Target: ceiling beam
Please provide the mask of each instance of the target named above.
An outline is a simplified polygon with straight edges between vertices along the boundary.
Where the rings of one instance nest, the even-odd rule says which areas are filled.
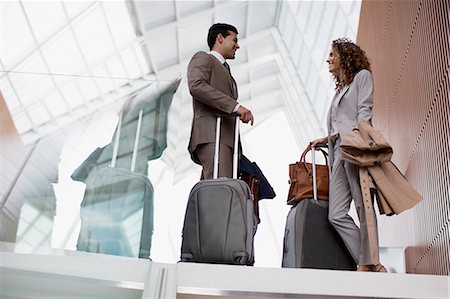
[[[174,21],[163,24],[156,27],[150,28],[145,31],[144,37],[158,33],[162,31],[177,29],[186,27],[191,24],[202,18],[207,18],[214,15],[217,11],[221,10],[225,11],[236,7],[243,6],[247,5],[247,2],[235,1],[228,1],[223,3],[217,4],[213,7],[182,17]],[[135,0],[126,0],[131,2],[135,2]]]
[[[153,71],[157,77],[158,74],[158,70],[151,55],[150,50],[149,36],[146,34],[145,25],[142,20],[142,18],[137,7],[137,2],[134,0],[126,0],[127,7],[134,27],[136,36],[143,38],[142,51],[150,70],[154,70]]]

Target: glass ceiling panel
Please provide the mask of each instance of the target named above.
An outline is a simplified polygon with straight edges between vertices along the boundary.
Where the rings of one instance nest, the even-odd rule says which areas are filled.
[[[93,70],[93,75],[97,77],[97,82],[100,88],[101,92],[102,93],[106,93],[110,90],[114,89],[115,88],[113,80],[110,78],[112,77],[108,70],[106,69],[104,65],[101,65]]]
[[[144,57],[141,44],[137,44],[132,47],[134,54],[135,55],[136,55],[137,62],[143,73],[146,74],[150,73],[150,71],[149,66]]]
[[[15,70],[23,73],[12,73],[9,75],[12,83],[14,86],[24,106],[30,105],[40,98],[41,98],[54,89],[54,84],[50,76],[44,74],[48,74],[48,70],[45,65],[41,55],[37,51],[18,66]]]
[[[34,42],[25,17],[22,10],[19,2],[11,2],[1,1],[0,6],[2,11],[1,16],[1,39],[0,48],[1,46],[0,56],[6,70],[10,70],[15,64],[34,48]]]
[[[257,80],[277,73],[278,71],[275,61],[270,61],[263,64],[255,66],[251,71],[251,80]]]
[[[192,1],[179,1],[175,3],[178,15],[181,17],[187,16],[203,10],[205,9],[212,8],[214,3],[214,1],[201,1],[195,0],[197,1],[190,0]]]
[[[84,63],[73,35],[71,31],[67,28],[57,35],[42,47],[42,54],[49,67],[52,74],[55,74],[54,78],[58,85],[63,81],[67,80],[67,76],[57,76],[60,74],[68,75],[77,73],[79,69],[83,67]]]
[[[342,9],[344,14],[347,16],[355,13],[355,8],[354,10],[356,3],[353,1],[341,1],[339,4]],[[357,9],[357,13],[359,14],[359,12]]]
[[[34,124],[38,126],[49,121],[51,117],[48,112],[45,108],[41,103],[38,102],[29,107],[28,112]]]
[[[136,5],[144,20],[146,20],[144,26],[145,30],[146,30],[168,23],[172,22],[176,20],[175,11],[175,4],[171,1],[135,1]]]
[[[310,96],[312,100],[312,104],[315,109],[316,109],[316,105],[322,102],[317,100],[316,92],[320,85],[323,89],[323,87],[320,81],[316,79],[311,82],[306,86],[306,90],[307,92]]]
[[[114,47],[110,36],[108,30],[101,8],[98,5],[74,22],[74,30],[83,54],[86,59],[88,64],[93,64],[101,59],[104,55],[105,51],[110,52]]]
[[[268,28],[267,24],[271,24],[270,27],[272,27],[275,22],[276,12],[276,8],[278,4],[276,1],[253,1],[248,4],[248,10],[249,18],[248,22],[247,35]],[[264,22],[258,21],[259,20],[264,20]]]
[[[38,43],[42,43],[46,39],[56,32],[58,28],[62,27],[67,21],[61,2],[57,1],[24,1],[20,3],[22,3],[31,26]]]
[[[252,95],[255,96],[265,95],[266,94],[273,91],[277,91],[280,89],[280,85],[277,76],[273,76],[266,79],[263,79],[254,83],[252,83],[252,87],[256,89],[252,93]]]
[[[84,104],[85,104],[85,102],[79,91],[79,90],[74,83],[75,82],[69,82],[71,83],[67,84],[61,88],[61,92],[69,104],[71,109],[78,107]]]
[[[293,34],[292,36],[290,48],[291,49],[291,53],[293,53],[293,57],[292,58],[295,65],[297,61],[298,63],[299,55],[296,53],[302,53],[303,47],[303,42],[301,36],[297,33],[298,34]]]
[[[62,4],[70,18],[76,17],[76,16],[89,7],[93,5],[95,5],[96,1],[88,1],[82,0],[84,1],[62,1]]]
[[[268,35],[267,38],[261,39],[263,40],[258,40],[257,42],[251,43],[247,45],[248,49],[248,53],[249,59],[254,59],[277,52],[277,47],[275,42],[271,35]],[[242,54],[238,52],[240,56]]]
[[[303,32],[303,36],[304,36],[307,44],[311,47],[313,47],[317,37],[318,37],[318,30],[321,26],[322,22],[328,23],[333,21],[324,19],[323,20],[324,2],[320,2],[314,2],[308,18],[307,26]]]
[[[298,71],[301,79],[304,85],[306,85],[309,77],[309,73],[312,62],[310,54],[310,52],[305,49],[301,52],[300,60],[297,66],[298,66]]]
[[[328,21],[322,23],[319,30],[320,30],[321,35],[331,38],[331,34],[332,28],[336,25],[334,19],[335,15],[339,12],[339,8],[337,2],[331,2],[325,6],[324,9],[323,15],[323,19]],[[326,38],[321,38],[316,41],[317,48],[321,50],[329,47],[329,42]],[[321,57],[325,57],[322,55],[325,53],[320,53]]]
[[[43,99],[44,102],[51,111],[52,115],[56,117],[56,116],[60,116],[68,112],[70,108],[66,104],[62,99],[61,94],[57,91],[55,91],[48,95]]]
[[[314,106],[319,116],[320,115],[326,115],[328,108],[327,101],[322,100],[320,101],[316,101],[315,105]],[[332,86],[323,88],[325,87],[319,83],[318,86],[316,93],[316,99],[325,99],[327,96],[327,90],[332,89]]]
[[[107,24],[109,27],[113,38],[116,45],[120,45],[128,41],[135,36],[130,17],[124,1],[105,1],[100,3],[108,21]]]
[[[130,75],[135,71],[131,71],[136,67],[136,62],[132,61],[131,64],[125,62],[118,57],[120,56],[114,56],[106,62],[106,65],[113,78],[121,78],[134,77]],[[124,64],[126,65],[126,69],[125,70]],[[122,55],[124,54],[126,53],[122,53]],[[128,51],[130,50],[125,50]]]
[[[167,27],[156,32],[152,32],[149,43],[148,44],[150,53],[155,62],[157,69],[162,69],[177,63],[178,61],[178,56],[177,51],[168,51],[168,49],[178,49],[176,29],[177,28],[173,27],[169,28]]]
[[[299,6],[302,6],[304,2],[308,7],[310,2],[311,1],[288,1],[289,8],[293,11],[297,11],[299,8]]]
[[[204,16],[206,17],[195,19],[195,21],[185,26],[178,28],[178,37],[180,46],[179,50],[182,52],[180,54],[182,59],[190,59],[195,51],[200,49],[205,50],[209,50],[209,49],[206,43],[207,28],[211,25],[211,18]],[[198,32],[198,34],[192,34],[192,32]]]
[[[299,28],[302,33],[302,36],[306,28],[312,8],[312,2],[310,1],[299,1],[301,2],[297,2],[299,6],[295,8],[293,7],[290,9],[297,14],[297,23]],[[289,3],[294,3],[294,1],[293,1]]]
[[[293,62],[294,66],[298,66],[300,62],[300,60],[302,56],[303,51],[305,51],[305,48],[303,42],[301,38],[300,38],[295,41],[295,47],[299,48],[298,49],[298,51],[293,53],[291,57],[291,58]]]
[[[347,24],[347,20],[345,16],[341,14],[337,14],[336,17],[333,28],[333,36],[349,36],[347,30],[346,30],[348,26]],[[356,35],[354,32],[354,36],[356,37]]]
[[[140,47],[136,49],[136,53],[129,51],[128,47],[137,47],[130,42],[136,39],[128,11],[124,1],[95,2],[79,1],[22,1],[1,1],[1,55],[3,70],[11,73],[2,72],[1,85],[2,92],[13,116],[18,121],[22,134],[32,126],[26,118],[27,114],[32,114],[33,121],[39,124],[48,122],[52,115],[60,116],[81,105],[89,105],[89,101],[125,84],[131,79],[141,77],[149,72]],[[109,65],[103,64],[115,54],[114,72],[108,69]],[[30,25],[40,45],[35,43],[30,30]],[[92,78],[94,68],[100,78]],[[117,76],[124,79],[116,80],[109,78]],[[21,116],[17,115],[21,110],[25,114]]]
[[[82,87],[81,91],[85,98],[88,99],[92,99],[97,97],[100,95],[100,91],[98,87],[98,82],[101,79],[97,78],[91,78],[89,74],[86,73],[81,75],[83,77],[78,77],[76,81],[78,85]]]
[[[233,6],[227,6],[227,9],[220,9],[216,11],[215,15],[214,22],[223,22],[232,24],[238,29],[239,35],[238,37],[242,39],[242,38],[247,37],[246,32],[247,24],[247,16],[248,2],[236,2],[237,4]]]
[[[283,21],[280,25],[279,29],[282,33],[283,36],[285,36],[284,41],[288,49],[291,47],[293,35],[297,33],[295,30],[295,20],[293,15],[287,12],[287,9],[284,9],[283,20]]]
[[[126,65],[127,77],[135,79],[144,76],[144,75],[143,71],[139,65],[137,58],[133,52],[133,48],[128,48],[121,53],[121,58],[123,61],[124,65]],[[115,72],[111,71],[114,76],[116,76]]]

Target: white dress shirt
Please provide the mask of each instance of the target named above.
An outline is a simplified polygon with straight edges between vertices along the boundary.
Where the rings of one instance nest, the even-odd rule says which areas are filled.
[[[219,60],[220,63],[223,64],[226,62],[226,59],[218,52],[214,50],[212,50],[208,53],[214,56],[217,60]],[[234,107],[233,112],[236,112],[239,108],[241,106],[239,103]]]

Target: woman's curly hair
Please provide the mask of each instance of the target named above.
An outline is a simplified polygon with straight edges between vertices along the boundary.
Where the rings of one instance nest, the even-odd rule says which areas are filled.
[[[339,57],[340,66],[343,70],[344,74],[343,78],[336,75],[333,75],[336,85],[336,90],[340,90],[344,86],[352,83],[354,77],[360,70],[365,69],[371,71],[370,67],[370,63],[364,51],[357,45],[350,40],[346,38],[340,38],[332,41],[332,47],[337,53]]]

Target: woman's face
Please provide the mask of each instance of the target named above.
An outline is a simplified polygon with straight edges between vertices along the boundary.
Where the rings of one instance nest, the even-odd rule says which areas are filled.
[[[328,63],[329,67],[329,72],[333,74],[334,75],[338,75],[340,70],[340,61],[339,56],[337,51],[332,47],[327,60],[325,61]]]

